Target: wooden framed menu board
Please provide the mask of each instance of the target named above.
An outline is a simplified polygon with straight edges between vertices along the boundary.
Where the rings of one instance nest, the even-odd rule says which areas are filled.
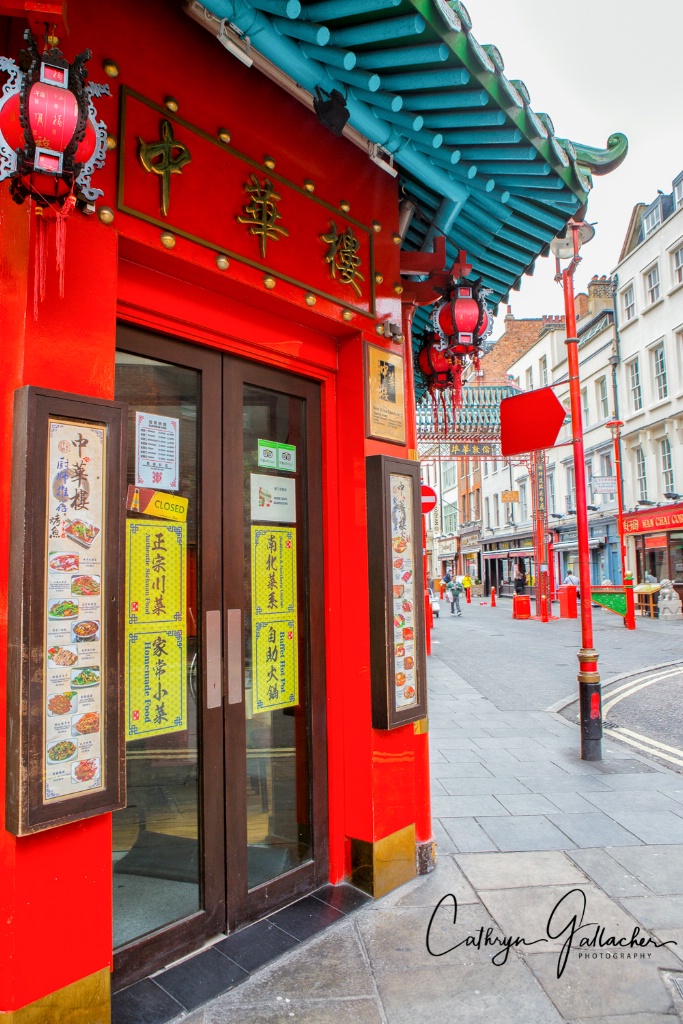
[[[8,637],[6,828],[20,836],[125,806],[123,650],[125,473],[127,408],[124,404],[24,386],[15,393],[13,442]]]
[[[375,454],[366,458],[367,509],[369,564],[372,718],[373,728],[392,729],[424,718],[427,713],[420,466],[414,461]]]

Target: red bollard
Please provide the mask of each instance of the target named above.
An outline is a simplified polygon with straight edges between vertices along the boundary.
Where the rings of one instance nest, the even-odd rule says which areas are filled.
[[[512,618],[515,619],[517,618],[517,610],[516,605],[517,599],[517,595],[513,593],[512,602]]]
[[[490,597],[491,595],[491,607],[496,607],[496,591],[495,587],[492,587]]]
[[[466,591],[466,601],[468,604],[471,603],[471,587],[467,587],[465,593]]]
[[[624,619],[624,625],[629,629],[636,630],[635,613],[635,602],[633,586],[633,573],[626,573],[624,581],[626,601],[626,615]]]

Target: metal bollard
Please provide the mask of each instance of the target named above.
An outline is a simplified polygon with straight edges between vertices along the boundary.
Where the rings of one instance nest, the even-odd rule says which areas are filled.
[[[495,587],[491,587],[491,607],[496,607],[496,589]]]

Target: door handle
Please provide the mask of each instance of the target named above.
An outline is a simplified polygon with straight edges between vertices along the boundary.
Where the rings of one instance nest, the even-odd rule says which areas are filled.
[[[243,699],[242,672],[242,609],[227,609],[227,682],[228,704],[241,704]]]
[[[221,611],[215,610],[206,612],[206,679],[207,683],[206,702],[207,709],[221,708],[222,704],[222,634]]]

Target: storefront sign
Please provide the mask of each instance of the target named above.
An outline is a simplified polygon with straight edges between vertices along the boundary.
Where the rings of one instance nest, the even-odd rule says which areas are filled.
[[[507,490],[502,492],[501,497],[502,503],[515,503],[519,502],[519,492],[515,490]]]
[[[17,392],[13,457],[11,550],[10,653],[8,667],[8,757],[7,828],[20,835],[123,806],[122,743],[118,730],[120,622],[119,548],[122,520],[124,405],[24,388]]]
[[[253,714],[281,708],[298,705],[297,577],[296,572],[296,528],[251,526],[252,606],[252,631],[254,646],[253,669]]]
[[[371,456],[366,459],[371,643],[371,669],[373,724],[375,728],[390,729],[426,716],[426,700],[424,646],[424,617],[421,545],[420,477],[418,463],[384,456]]]
[[[500,444],[481,442],[456,442],[450,444],[450,456],[484,456],[493,457],[500,456]]]
[[[403,444],[406,438],[405,421],[403,357],[386,349],[366,343],[366,436]]]
[[[375,316],[374,230],[355,219],[336,196],[331,204],[297,182],[290,181],[274,170],[274,160],[261,165],[216,136],[170,113],[167,109],[124,87],[121,91],[122,101],[118,210],[227,257],[369,317]]]
[[[644,512],[624,517],[624,532],[627,534],[653,532],[671,529],[679,529],[683,527],[683,506],[679,505],[666,509],[659,509],[655,512],[651,511]]]
[[[616,493],[617,487],[617,481],[616,476],[593,476],[591,479],[591,484],[594,494],[611,494]]]
[[[126,566],[126,739],[177,732],[187,729],[186,682],[186,524],[127,520]]]
[[[136,454],[135,477],[137,486],[163,488],[173,491],[178,488],[179,466],[179,419],[161,415],[136,412]]]
[[[148,488],[141,488],[129,485],[127,495],[126,508],[131,511],[178,522],[186,522],[189,499]]]
[[[251,521],[258,521],[292,523],[296,522],[296,505],[295,480],[269,475],[251,474]]]
[[[535,478],[537,501],[537,510],[540,515],[544,517],[546,510],[546,475],[544,462],[544,458],[535,458]]]
[[[648,536],[644,538],[645,548],[649,549],[662,548],[667,548],[667,535],[662,535],[660,536]]]

